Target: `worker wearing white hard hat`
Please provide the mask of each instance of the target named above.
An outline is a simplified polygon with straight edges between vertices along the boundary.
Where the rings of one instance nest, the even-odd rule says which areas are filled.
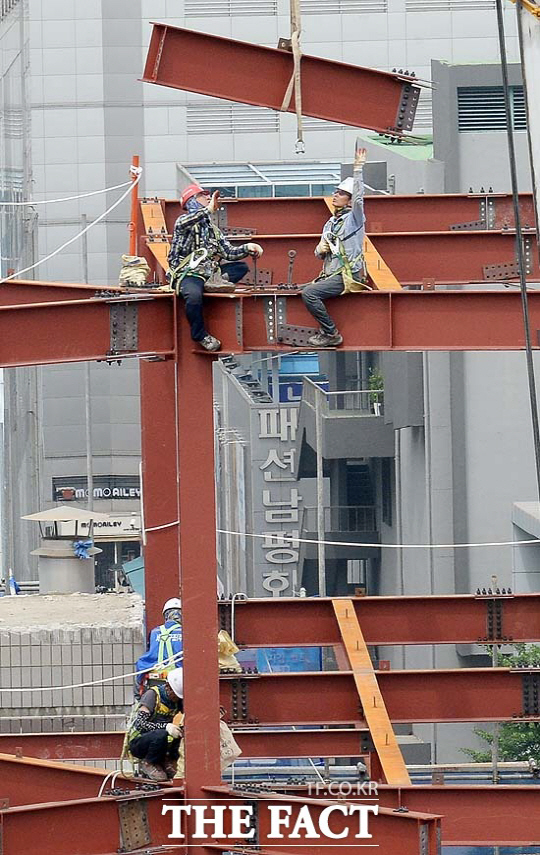
[[[348,291],[357,291],[362,290],[365,274],[363,248],[365,233],[363,168],[367,153],[364,148],[360,148],[357,140],[355,155],[353,177],[346,178],[338,184],[332,196],[333,214],[324,226],[320,241],[315,250],[315,255],[323,260],[323,270],[318,278],[304,287],[302,297],[304,304],[319,324],[320,330],[308,338],[308,345],[318,348],[339,346],[343,342],[343,338],[325,306],[325,301],[331,297],[336,297]]]
[[[128,742],[129,752],[140,761],[140,770],[143,776],[157,782],[166,781],[175,777],[182,733],[182,726],[176,722],[183,712],[183,669],[179,668],[169,672],[165,683],[150,688],[141,697],[135,716],[128,733]]]
[[[155,682],[162,682],[170,671],[182,665],[183,659],[183,634],[181,620],[181,600],[176,597],[168,599],[164,604],[163,609],[164,623],[152,629],[150,633],[148,649],[137,661],[135,670],[138,672],[136,678],[137,688],[136,693],[138,697],[142,694],[146,685]]]

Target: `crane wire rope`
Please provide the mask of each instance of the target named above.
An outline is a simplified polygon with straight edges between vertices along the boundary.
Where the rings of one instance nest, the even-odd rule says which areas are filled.
[[[532,431],[533,437],[538,497],[540,501],[540,429],[531,336],[524,249],[519,202],[516,157],[512,123],[512,112],[510,98],[510,92],[502,0],[496,0],[499,47],[500,53],[509,160],[516,239],[516,253],[518,265],[525,340],[525,348]]]

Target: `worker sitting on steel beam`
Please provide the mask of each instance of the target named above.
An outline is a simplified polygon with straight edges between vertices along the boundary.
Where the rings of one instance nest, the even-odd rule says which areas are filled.
[[[175,597],[166,601],[163,607],[164,624],[152,629],[149,636],[148,650],[136,661],[136,697],[141,696],[146,687],[154,682],[163,682],[169,672],[182,665],[183,643],[183,637],[181,621],[181,600]]]
[[[140,761],[139,768],[143,776],[158,782],[166,781],[175,777],[182,735],[182,726],[174,721],[183,711],[183,669],[179,668],[169,672],[165,685],[151,687],[143,694],[127,735],[128,748],[131,755]]]
[[[316,348],[339,346],[344,341],[325,306],[325,300],[342,294],[348,291],[362,290],[365,273],[363,246],[365,234],[363,166],[366,160],[367,153],[365,148],[360,148],[357,141],[355,153],[353,178],[347,178],[339,184],[332,196],[334,214],[324,225],[320,241],[315,250],[315,255],[323,259],[323,270],[320,276],[303,288],[302,298],[307,308],[319,323],[321,330],[308,338],[308,344]]]
[[[211,220],[211,215],[218,207],[219,194],[216,190],[212,195],[199,186],[194,184],[188,186],[181,195],[180,204],[187,211],[176,220],[168,259],[170,268],[169,283],[185,301],[185,312],[191,327],[191,337],[207,351],[218,351],[222,344],[217,338],[209,334],[205,328],[203,314],[203,294],[205,285],[220,269],[220,264],[223,260],[237,263],[224,266],[221,272],[226,272],[230,283],[237,283],[248,271],[247,265],[238,263],[242,259],[251,256],[260,257],[264,250],[256,242],[233,246]]]

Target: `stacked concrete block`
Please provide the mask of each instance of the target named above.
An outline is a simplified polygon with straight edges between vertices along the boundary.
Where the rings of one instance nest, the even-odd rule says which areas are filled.
[[[8,627],[2,617],[4,600],[0,601],[0,691],[3,701],[0,711],[0,732],[36,732],[114,730],[123,728],[133,702],[134,678],[130,674],[135,670],[134,663],[145,649],[142,616],[142,604],[136,602],[137,610],[130,609],[125,616],[115,614],[114,624],[102,625],[108,616],[105,608],[107,594],[101,598],[89,597],[88,626],[72,626],[67,610],[65,627],[45,627],[43,615],[38,616],[41,624],[24,629],[16,626]],[[25,598],[31,608],[38,597]],[[32,611],[30,607],[28,617],[31,622]],[[65,598],[67,608],[71,598]]]

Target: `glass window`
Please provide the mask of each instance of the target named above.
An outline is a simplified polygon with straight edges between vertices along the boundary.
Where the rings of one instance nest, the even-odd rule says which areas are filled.
[[[310,187],[306,184],[292,184],[282,185],[276,184],[274,188],[276,198],[277,197],[302,196],[310,196]]]

